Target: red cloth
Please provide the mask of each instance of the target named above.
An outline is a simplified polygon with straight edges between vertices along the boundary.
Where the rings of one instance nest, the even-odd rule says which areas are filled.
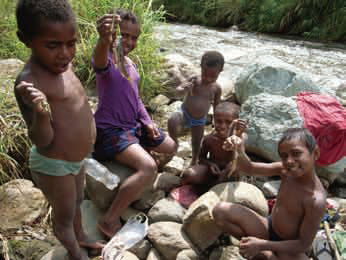
[[[320,157],[316,162],[318,165],[323,166],[332,164],[339,160],[346,155],[346,110],[341,105],[336,98],[318,93],[306,92],[298,93],[297,100],[297,104],[299,112],[304,121],[304,127],[308,129],[315,138],[320,149]]]
[[[184,185],[174,189],[170,192],[170,196],[182,205],[183,207],[188,208],[194,201],[198,199],[198,194],[196,193],[191,185]]]

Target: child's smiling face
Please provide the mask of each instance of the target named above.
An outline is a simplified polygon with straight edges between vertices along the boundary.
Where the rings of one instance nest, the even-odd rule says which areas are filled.
[[[229,137],[231,128],[231,125],[234,120],[238,118],[238,117],[231,112],[221,111],[216,111],[214,114],[214,121],[215,131],[217,136],[222,139],[225,139]]]
[[[124,53],[124,56],[127,56],[132,50],[136,48],[138,38],[140,34],[140,29],[138,24],[133,22],[129,20],[123,20],[120,25],[121,31],[121,42]]]
[[[315,160],[318,159],[319,151],[317,147],[310,153],[306,145],[303,141],[298,138],[291,138],[293,139],[283,141],[279,146],[279,152],[285,172],[285,175],[295,177],[302,177],[307,173],[313,171],[314,167]]]
[[[27,42],[27,46],[32,49],[32,56],[33,60],[41,65],[45,69],[55,74],[59,74],[65,72],[68,68],[69,64],[73,59],[75,55],[76,49],[76,27],[74,21],[60,23],[62,22],[47,22],[42,24],[41,29],[41,33],[34,36],[31,40]]]

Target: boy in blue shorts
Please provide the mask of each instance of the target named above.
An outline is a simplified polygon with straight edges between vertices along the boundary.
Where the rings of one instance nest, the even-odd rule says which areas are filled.
[[[194,76],[190,78],[185,82],[178,86],[176,90],[177,96],[185,96],[180,111],[173,113],[168,120],[168,130],[169,134],[178,146],[178,138],[185,128],[191,129],[192,159],[190,164],[191,166],[196,164],[199,156],[201,143],[204,133],[204,126],[206,123],[207,115],[212,103],[214,109],[220,103],[222,90],[220,86],[216,81],[223,69],[224,63],[224,58],[222,54],[216,51],[208,51],[203,54],[201,61],[201,76]]]
[[[53,215],[53,227],[54,233],[63,246],[67,249],[67,256],[69,260],[85,260],[89,259],[81,247],[96,249],[101,249],[103,245],[90,240],[83,231],[81,223],[81,216],[80,205],[83,199],[85,175],[81,163],[86,156],[91,153],[96,134],[94,119],[84,89],[73,71],[71,63],[75,55],[77,36],[75,17],[68,0],[19,0],[16,9],[16,15],[18,27],[17,36],[31,51],[31,56],[17,77],[14,90],[18,105],[28,128],[28,134],[33,144],[30,154],[29,165],[34,183],[43,193],[52,207]]]
[[[121,228],[120,216],[131,203],[137,199],[146,186],[152,182],[157,172],[157,164],[148,152],[153,151],[160,153],[173,154],[176,150],[174,141],[155,126],[144,106],[138,92],[139,75],[135,64],[127,55],[135,48],[140,32],[140,26],[137,17],[129,11],[119,9],[103,16],[97,20],[97,28],[99,36],[93,55],[93,66],[96,73],[96,79],[99,101],[94,117],[96,122],[97,130],[97,138],[95,146],[94,158],[98,160],[114,160],[135,170],[134,174],[128,177],[121,185],[116,196],[107,212],[98,220],[98,227],[107,237],[111,237]],[[116,26],[120,26],[121,35],[116,35]],[[121,37],[119,47],[116,42],[116,37]]]

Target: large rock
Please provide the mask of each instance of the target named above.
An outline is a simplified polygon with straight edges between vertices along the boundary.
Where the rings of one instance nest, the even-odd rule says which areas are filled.
[[[193,65],[189,60],[178,54],[170,54],[165,56],[163,66],[163,73],[161,73],[161,80],[160,78],[161,83],[167,90],[167,94],[170,99],[177,99],[175,92],[176,87],[186,80],[194,74],[200,74],[200,69]]]
[[[40,217],[44,216],[47,212],[48,204],[43,194],[39,189],[35,188],[32,182],[28,180],[21,179],[17,179],[9,182],[5,184],[0,187],[0,229],[4,230],[14,228],[20,228],[23,224],[30,225],[34,222]]]
[[[181,229],[182,225],[174,222],[157,222],[149,226],[148,235],[149,240],[151,241],[153,245],[160,253],[166,260],[175,260],[179,252],[186,249],[193,249],[188,239]]]
[[[331,94],[335,96],[335,90],[328,89],[327,87],[322,88],[316,85],[310,80],[302,75],[296,68],[279,60],[271,59],[270,64],[265,62],[253,64],[247,67],[238,77],[235,84],[235,88],[237,100],[242,104],[250,97],[263,93],[265,93],[287,97],[293,96],[302,91],[308,91],[326,93]]]
[[[303,127],[303,121],[299,114],[295,100],[293,97],[285,97],[263,93],[255,96],[250,96],[242,106],[240,116],[240,118],[245,119],[248,123],[248,130],[247,128],[248,140],[246,146],[246,150],[252,152],[271,161],[276,161],[280,159],[277,149],[277,143],[283,133],[287,128],[294,127]]]
[[[162,255],[154,248],[151,248],[147,257],[147,260],[161,260],[163,259]]]
[[[173,222],[182,223],[182,220],[184,216],[186,210],[176,201],[172,199],[168,198],[164,198],[159,201],[149,210],[148,215],[150,222],[150,223],[166,221]]]
[[[294,127],[303,127],[304,125],[303,119],[301,118],[296,104],[295,97],[287,97],[264,93],[254,96],[250,96],[242,106],[240,116],[248,122],[248,130],[247,128],[248,139],[246,146],[247,151],[252,152],[271,161],[279,161],[280,159],[277,148],[277,144],[283,133],[286,129]],[[336,175],[346,175],[345,169],[346,167],[346,159],[342,159],[333,164],[323,167],[317,166],[318,175],[327,179],[328,179],[331,184],[338,176]]]
[[[202,251],[214,243],[222,232],[217,226],[212,216],[212,211],[216,204],[222,201],[238,203],[248,207],[265,217],[268,213],[268,206],[263,194],[256,186],[242,182],[228,182],[226,183],[222,183],[215,186],[199,198],[190,206],[183,219],[183,229],[191,241],[198,249]]]

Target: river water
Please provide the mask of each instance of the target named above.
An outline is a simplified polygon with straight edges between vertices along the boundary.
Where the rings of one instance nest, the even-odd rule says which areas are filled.
[[[201,57],[204,52],[208,50],[216,50],[221,52],[225,58],[225,63],[224,70],[220,75],[221,82],[226,79],[234,82],[240,73],[250,64],[260,61],[264,57],[271,59],[279,59],[293,66],[318,85],[327,85],[332,88],[336,88],[341,84],[346,84],[346,44],[327,44],[315,43],[297,39],[286,39],[258,33],[251,33],[233,30],[225,31],[220,31],[200,26],[179,24],[162,24],[155,28],[156,36],[160,43],[161,48],[169,52],[182,55],[195,65],[199,66]]]

